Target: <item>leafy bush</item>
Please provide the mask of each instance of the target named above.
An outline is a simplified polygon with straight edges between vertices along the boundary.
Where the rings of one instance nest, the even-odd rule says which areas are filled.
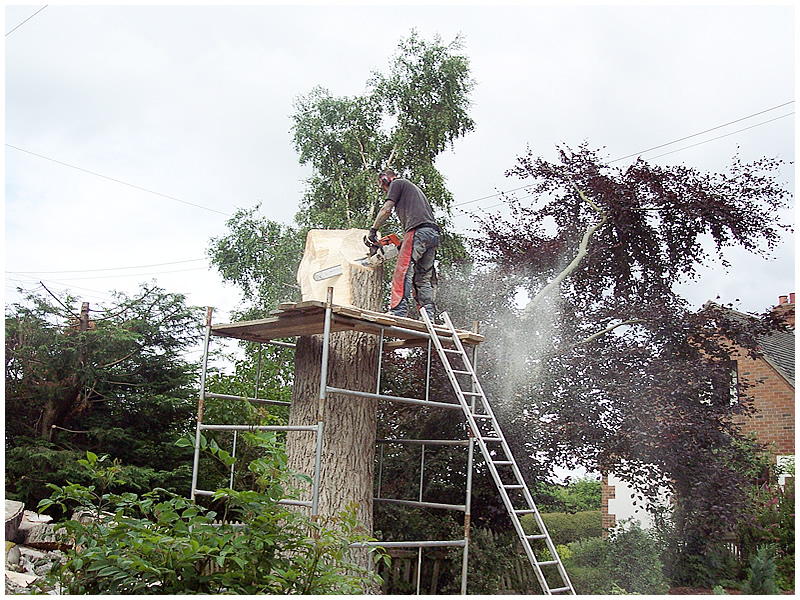
[[[213,498],[224,507],[221,514],[160,488],[138,496],[132,493],[114,494],[105,491],[119,479],[119,463],[106,464],[105,458],[89,453],[81,463],[91,472],[96,485],[52,485],[53,495],[40,503],[41,510],[57,504],[64,512],[76,506],[92,514],[88,523],[70,519],[63,524],[72,545],[65,562],[50,573],[49,583],[57,582],[65,594],[167,594],[188,593],[283,594],[358,593],[379,581],[376,575],[352,561],[350,544],[367,540],[359,533],[354,510],[327,520],[313,520],[276,502],[290,482],[284,471],[274,469],[273,459],[269,457],[250,464],[262,485],[258,491],[218,490]]]
[[[43,499],[48,498],[52,490],[47,483],[64,486],[74,482],[89,486],[92,482],[91,473],[79,464],[79,459],[86,454],[75,450],[60,449],[55,445],[44,440],[29,440],[29,443],[8,449],[6,453],[6,492],[7,498],[20,501],[27,507],[34,507]],[[120,494],[124,492],[139,492],[159,487],[175,492],[189,490],[191,479],[191,454],[186,454],[183,458],[183,464],[179,464],[172,470],[167,470],[162,467],[169,467],[165,460],[153,462],[163,468],[157,469],[151,467],[126,464],[120,466],[120,478],[107,490]],[[51,507],[48,512],[55,518],[59,519],[67,516],[57,512],[56,507]]]
[[[794,478],[789,478],[784,487],[775,485],[762,487],[754,493],[752,512],[739,528],[738,535],[745,559],[749,561],[762,546],[769,546],[773,548],[776,567],[776,579],[781,589],[790,590],[794,588],[795,568],[795,517]]]
[[[557,550],[576,593],[580,595],[597,594],[601,595],[610,593],[611,583],[607,567],[608,543],[600,537],[593,537],[571,542],[566,546],[558,546]]]
[[[541,513],[545,526],[553,541],[557,545],[562,545],[583,539],[602,536],[602,523],[600,511],[583,511],[574,513]],[[533,514],[522,515],[520,520],[525,531],[532,534],[538,532]]]
[[[624,526],[616,530],[609,536],[607,562],[609,572],[612,583],[629,593],[642,594],[663,594],[667,592],[669,587],[663,573],[663,569],[659,549],[654,539],[635,522],[628,526]]]
[[[739,561],[728,545],[730,540],[722,537],[698,540],[694,537],[684,538],[676,525],[675,509],[667,506],[656,507],[653,529],[648,532],[656,541],[661,550],[661,559],[666,580],[673,586],[682,586],[708,588],[717,585],[730,588],[737,587],[742,569]]]
[[[7,498],[19,501],[29,507],[33,507],[42,499],[48,497],[51,491],[48,487],[48,482],[65,485],[69,480],[87,484],[91,482],[88,474],[85,469],[80,468],[77,462],[83,453],[70,450],[60,450],[47,441],[26,438],[24,445],[6,449],[5,458],[5,489]]]
[[[470,594],[496,594],[502,587],[503,574],[511,571],[517,553],[516,546],[517,540],[515,534],[493,534],[489,529],[476,528],[471,530],[468,566],[468,589]],[[460,560],[455,560],[452,564],[460,566]],[[463,551],[459,548],[457,552],[460,559]],[[460,589],[454,589],[451,593],[458,593]]]
[[[567,485],[558,485],[554,484],[545,486],[543,492],[545,496],[542,501],[537,502],[540,509],[549,512],[562,512],[599,511],[601,507],[601,482],[593,477],[588,476],[570,481]]]
[[[643,594],[665,594],[669,589],[663,574],[657,546],[653,539],[636,524],[619,529],[605,540],[598,536],[569,543],[564,552],[563,547],[557,548],[569,577],[577,594],[596,594],[603,595],[620,593]]]
[[[776,571],[775,557],[769,547],[762,545],[750,559],[750,567],[748,570],[748,578],[742,590],[744,594],[775,595],[781,593],[775,581]]]

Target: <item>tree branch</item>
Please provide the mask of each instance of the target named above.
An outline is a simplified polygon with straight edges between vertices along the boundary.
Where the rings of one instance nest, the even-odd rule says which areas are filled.
[[[127,355],[123,357],[101,366],[103,369],[112,367],[130,358],[137,353],[141,351],[144,348],[140,346],[132,351]]]
[[[577,254],[566,268],[559,273],[556,277],[546,284],[526,306],[523,312],[523,317],[527,318],[531,316],[534,310],[543,297],[551,290],[556,287],[570,274],[575,270],[588,253],[588,248],[589,242],[593,234],[604,225],[607,219],[607,214],[603,213],[595,203],[591,200],[580,190],[576,186],[576,190],[582,199],[596,212],[602,216],[598,223],[591,225],[587,228],[579,245]]]
[[[358,137],[354,135],[359,146],[362,163],[365,170],[366,171],[370,170],[369,169],[368,163],[366,158],[364,149],[363,145]]]

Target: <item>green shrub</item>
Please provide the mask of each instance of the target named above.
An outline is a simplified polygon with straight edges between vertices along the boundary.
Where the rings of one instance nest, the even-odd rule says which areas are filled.
[[[541,517],[553,542],[557,545],[565,545],[578,540],[602,536],[602,523],[600,511],[584,511],[573,513],[542,513]],[[538,532],[533,514],[522,515],[520,520],[525,531],[532,534]]]
[[[762,545],[750,559],[750,567],[748,570],[748,577],[742,591],[744,594],[751,595],[757,594],[762,595],[775,595],[780,593],[780,590],[776,584],[776,567],[775,556],[769,547]]]
[[[612,583],[629,593],[638,594],[665,594],[669,588],[663,572],[659,549],[654,539],[636,523],[616,529],[609,537],[608,546],[607,564]]]
[[[47,582],[59,584],[63,594],[224,594],[291,594],[359,593],[380,582],[373,572],[353,562],[351,544],[367,539],[358,530],[354,509],[327,520],[313,520],[276,502],[288,492],[291,481],[285,471],[274,468],[276,459],[268,457],[250,464],[261,484],[258,491],[217,490],[214,503],[224,507],[222,515],[160,488],[138,496],[132,493],[114,494],[105,491],[118,482],[121,467],[90,452],[82,463],[90,472],[96,485],[51,485],[54,494],[40,503],[41,510],[57,504],[65,513],[75,506],[90,512],[94,518],[90,522],[66,521],[63,526],[74,547],[66,552],[66,561],[52,570]]]
[[[17,447],[8,448],[5,456],[6,492],[7,498],[20,501],[28,508],[33,508],[41,500],[49,497],[52,491],[47,484],[66,485],[70,483],[92,484],[89,472],[77,463],[86,452],[59,448],[48,441],[17,437]],[[142,491],[160,487],[176,492],[190,490],[191,474],[191,453],[176,449],[171,452],[176,455],[183,453],[183,462],[171,461],[175,468],[169,471],[163,468],[168,465],[163,455],[152,463],[157,468],[126,464],[120,467],[124,481],[114,485],[111,490],[117,493]],[[61,518],[65,515],[51,514],[55,518]]]
[[[783,488],[775,485],[762,487],[755,491],[753,497],[753,510],[739,527],[738,536],[746,561],[750,560],[761,546],[770,546],[773,550],[776,567],[776,579],[781,589],[794,590],[795,566],[795,518],[794,479],[790,477]]]
[[[511,571],[517,550],[515,547],[517,539],[515,534],[493,534],[489,529],[475,528],[471,530],[468,566],[468,589],[470,594],[497,594],[502,586],[502,579],[504,574]],[[460,567],[460,560],[454,560],[453,564]],[[460,558],[462,552],[459,547],[458,552]],[[458,589],[452,592],[457,593]]]
[[[572,542],[566,546],[566,551],[563,551],[564,546],[556,548],[577,595],[604,595],[610,593],[611,583],[607,567],[608,543],[600,537],[594,537]]]
[[[541,491],[543,497],[536,503],[543,512],[572,512],[601,510],[601,483],[596,477],[588,476],[570,481],[567,485],[551,484],[543,485]]]

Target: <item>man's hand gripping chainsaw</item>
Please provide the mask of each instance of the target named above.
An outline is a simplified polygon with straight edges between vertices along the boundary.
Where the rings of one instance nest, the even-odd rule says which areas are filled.
[[[378,239],[374,238],[370,239],[368,235],[364,237],[364,243],[369,249],[369,253],[366,258],[359,261],[363,266],[374,267],[388,260],[396,258],[399,253],[399,247],[401,242],[397,235],[391,234]]]
[[[362,266],[372,268],[377,266],[388,260],[394,259],[398,256],[399,252],[400,239],[394,234],[389,235],[379,239],[375,236],[371,240],[369,236],[364,236],[364,243],[369,249],[368,255],[364,258],[358,259],[354,261]],[[313,274],[314,281],[321,281],[335,277],[343,273],[343,266],[339,264],[320,270]]]

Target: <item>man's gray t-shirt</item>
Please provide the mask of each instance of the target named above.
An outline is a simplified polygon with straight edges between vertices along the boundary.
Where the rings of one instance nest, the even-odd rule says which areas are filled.
[[[394,202],[395,210],[405,232],[426,224],[435,226],[435,222],[430,204],[422,191],[410,181],[402,178],[396,178],[390,184],[387,194],[386,199]]]

